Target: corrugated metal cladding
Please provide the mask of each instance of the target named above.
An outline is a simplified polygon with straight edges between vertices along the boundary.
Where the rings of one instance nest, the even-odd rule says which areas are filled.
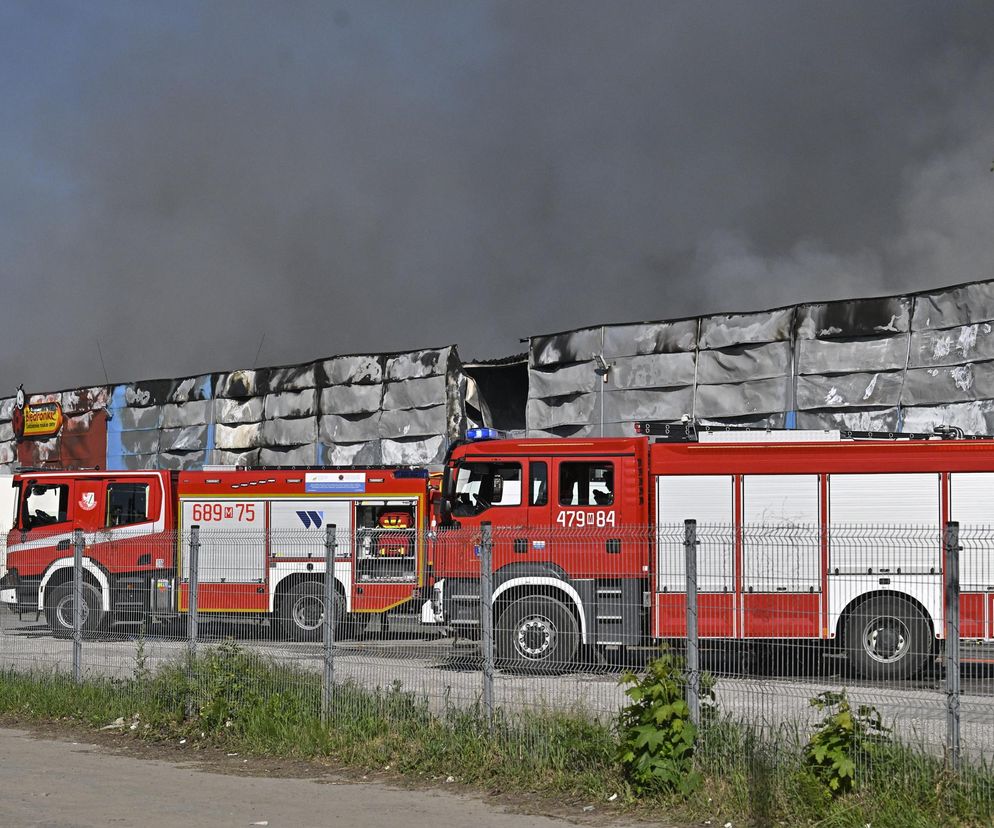
[[[632,423],[641,420],[678,420],[686,414],[704,422],[818,428],[924,431],[938,425],[959,426],[968,434],[994,434],[994,281],[988,280],[925,293],[800,305],[763,312],[719,315],[685,320],[593,327],[558,334],[535,336],[529,340],[529,389],[526,414],[528,434],[563,436],[632,435]],[[597,374],[598,356],[611,365],[606,382]]]
[[[173,380],[141,381],[123,385],[32,395],[28,401],[60,400],[67,418],[61,441],[74,430],[85,429],[87,420],[99,411],[107,416],[106,469],[197,468],[206,463],[256,465],[440,464],[448,443],[466,430],[465,398],[466,378],[455,346],[403,353],[333,357],[298,366],[244,370]],[[10,470],[17,461],[11,419],[14,398],[0,400],[0,468]],[[38,461],[57,463],[60,457],[57,439],[32,446]]]

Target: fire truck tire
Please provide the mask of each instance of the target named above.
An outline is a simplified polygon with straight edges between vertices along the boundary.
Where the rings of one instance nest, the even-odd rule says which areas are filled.
[[[282,629],[286,638],[298,641],[320,641],[323,637],[324,607],[324,584],[316,581],[303,581],[292,586],[282,599],[280,616]],[[341,595],[335,591],[333,610],[337,633],[340,626],[344,608]]]
[[[547,596],[533,596],[516,600],[505,608],[497,621],[495,638],[498,667],[544,673],[564,670],[573,663],[581,640],[576,618],[562,602]]]
[[[904,599],[894,596],[878,596],[869,599],[853,608],[848,615],[845,628],[845,644],[851,667],[861,678],[887,680],[913,678],[920,673],[932,651],[932,639],[929,622],[918,608]]]
[[[73,584],[69,582],[48,590],[45,599],[45,621],[55,636],[64,637],[72,635],[74,624],[74,607]],[[82,631],[86,633],[96,632],[103,626],[107,615],[101,606],[101,596],[97,588],[85,581],[82,585]]]

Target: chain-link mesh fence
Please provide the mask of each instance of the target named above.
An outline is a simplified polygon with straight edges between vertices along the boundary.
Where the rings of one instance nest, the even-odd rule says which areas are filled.
[[[948,765],[984,769],[994,753],[994,646],[994,530],[975,526],[775,526],[684,523],[664,526],[490,527],[423,532],[386,521],[384,526],[350,531],[319,525],[300,531],[231,531],[194,526],[180,533],[53,536],[29,550],[13,544],[7,565],[47,555],[42,576],[24,576],[13,567],[2,578],[0,669],[18,673],[49,673],[73,681],[112,677],[136,692],[176,691],[175,704],[222,717],[239,694],[271,700],[273,716],[290,696],[337,720],[359,719],[374,709],[396,716],[448,718],[470,715],[537,751],[550,749],[550,722],[565,714],[612,726],[628,699],[619,678],[626,669],[637,673],[663,652],[674,655],[702,730],[697,759],[719,771],[733,753],[773,772],[784,754],[802,751],[826,713],[811,701],[841,692],[855,714],[878,719],[888,739]],[[150,681],[162,673],[176,676],[175,684]]]

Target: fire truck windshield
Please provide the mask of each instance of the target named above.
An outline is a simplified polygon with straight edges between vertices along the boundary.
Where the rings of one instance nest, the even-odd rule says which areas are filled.
[[[452,470],[452,515],[456,517],[477,515],[492,507],[521,505],[521,483],[522,473],[520,464],[471,462],[460,465]]]

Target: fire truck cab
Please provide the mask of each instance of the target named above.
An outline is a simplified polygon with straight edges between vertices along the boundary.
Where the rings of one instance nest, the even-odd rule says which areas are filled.
[[[436,622],[444,622],[455,634],[471,638],[479,635],[479,546],[482,522],[492,523],[493,592],[497,651],[502,663],[536,667],[570,663],[583,643],[617,647],[641,643],[648,611],[642,600],[648,584],[647,549],[647,492],[648,443],[642,438],[595,439],[481,440],[456,446],[449,456],[440,504],[441,525],[434,557],[436,578],[432,599]]]

